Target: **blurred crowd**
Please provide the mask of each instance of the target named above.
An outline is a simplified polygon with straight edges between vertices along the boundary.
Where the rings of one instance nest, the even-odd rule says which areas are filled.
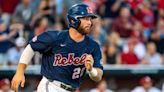
[[[120,89],[108,89],[110,88],[107,82],[108,81],[104,79],[97,83],[95,87],[93,88],[91,88],[87,90],[86,89],[82,91],[83,90],[77,89],[76,92],[164,92],[164,88],[158,89],[160,88],[158,88],[154,85],[154,81],[151,77],[147,76],[143,76],[138,80],[136,81],[138,81],[137,85],[133,86],[133,88],[129,89],[131,88],[122,90]],[[10,79],[5,78],[3,79],[1,79],[0,82],[0,92],[15,92],[11,90],[10,85],[11,84],[9,80]],[[28,92],[36,92],[36,90],[32,91],[32,89],[29,89]],[[26,92],[28,91],[23,91]],[[164,86],[164,83],[163,84]]]
[[[103,58],[102,57],[103,64],[139,64],[162,65],[164,62],[164,50],[162,49],[164,46],[164,0],[70,0],[11,0],[0,0],[0,65],[17,65],[22,52],[24,48],[32,38],[36,36],[49,29],[54,29],[52,30],[58,31],[68,29],[67,22],[67,12],[70,6],[77,3],[83,3],[88,4],[99,17],[93,21],[93,25],[91,29],[89,36],[99,43],[101,47]],[[37,52],[31,64],[40,64],[40,54]]]
[[[51,30],[59,31],[63,30],[68,29],[67,18],[67,12],[70,7],[74,4],[79,3],[84,3],[90,6],[93,10],[99,17],[93,21],[93,25],[91,29],[89,36],[99,43],[102,51],[102,60],[104,65],[111,64],[137,64],[160,65],[164,64],[164,9],[164,0],[0,0],[0,65],[17,65],[20,57],[25,47],[32,38],[50,29]],[[140,81],[138,87],[131,89],[131,92],[161,92],[158,88],[153,87],[153,83],[151,78],[148,76],[144,76]],[[96,88],[90,90],[90,92],[116,92],[108,89],[107,80],[102,80],[97,86]],[[7,79],[2,79],[0,82],[0,92],[12,92],[10,89],[10,81]],[[40,64],[41,55],[38,53],[36,53],[31,63],[29,63],[33,65]],[[129,90],[124,92],[130,92]]]

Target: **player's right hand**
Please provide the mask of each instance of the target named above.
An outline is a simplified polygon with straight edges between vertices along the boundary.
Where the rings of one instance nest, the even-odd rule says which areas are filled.
[[[24,74],[18,74],[16,73],[13,78],[11,84],[11,88],[15,91],[13,92],[18,92],[19,85],[21,84],[21,87],[24,87],[25,82],[25,78]]]
[[[85,60],[85,66],[87,71],[91,71],[93,67],[93,63],[94,61],[92,55],[87,55],[86,59]]]

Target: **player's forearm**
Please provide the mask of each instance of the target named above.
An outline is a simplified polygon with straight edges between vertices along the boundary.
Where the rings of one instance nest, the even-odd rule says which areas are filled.
[[[102,79],[103,71],[101,69],[97,68],[95,68],[97,72],[97,75],[96,76],[90,75],[89,75],[92,80],[97,82],[101,80]]]
[[[16,74],[20,74],[23,75],[25,71],[27,65],[22,63],[19,63],[18,66]]]

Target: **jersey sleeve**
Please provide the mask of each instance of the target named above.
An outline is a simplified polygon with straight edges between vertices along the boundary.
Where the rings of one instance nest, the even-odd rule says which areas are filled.
[[[51,45],[53,41],[53,40],[49,32],[45,32],[40,35],[33,38],[29,43],[34,51],[39,51],[37,52],[43,53],[51,49]]]
[[[95,67],[99,68],[103,70],[102,61],[101,60],[102,56],[100,48],[100,47],[96,42],[96,45],[94,45],[95,47],[92,53],[91,53],[93,57],[94,61],[93,67]]]

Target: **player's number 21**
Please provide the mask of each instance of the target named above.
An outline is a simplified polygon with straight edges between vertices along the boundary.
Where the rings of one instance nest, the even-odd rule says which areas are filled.
[[[72,71],[74,72],[72,76],[72,79],[75,79],[81,77],[83,75],[85,68],[86,67],[82,68],[78,67],[79,68],[76,68]]]

